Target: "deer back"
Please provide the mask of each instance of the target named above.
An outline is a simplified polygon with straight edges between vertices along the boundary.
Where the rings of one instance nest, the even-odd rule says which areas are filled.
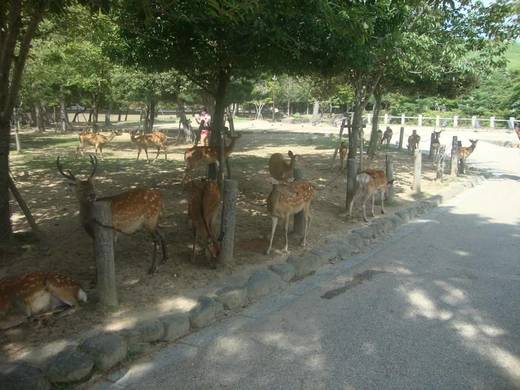
[[[371,169],[367,169],[356,176],[356,180],[358,184],[358,188],[369,193],[379,190],[385,190],[388,183],[386,173],[382,170]]]
[[[311,202],[314,196],[315,190],[311,183],[303,180],[299,180],[286,184],[275,184],[267,200],[267,207],[270,214],[276,216],[284,218],[300,211],[305,207],[305,205]]]

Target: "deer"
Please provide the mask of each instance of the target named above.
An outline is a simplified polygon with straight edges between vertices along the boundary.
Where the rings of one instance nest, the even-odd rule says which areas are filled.
[[[15,316],[14,322],[7,321],[7,328],[18,325],[30,317],[57,309],[63,306],[73,307],[77,307],[80,302],[87,302],[87,295],[78,282],[68,276],[59,273],[51,272],[32,272],[12,277],[4,278],[0,280],[0,318],[5,318],[9,316]],[[0,328],[4,327],[0,324]]]
[[[393,135],[393,131],[392,130],[388,125],[386,129],[380,142],[381,144],[386,143],[387,148],[390,143]]]
[[[384,204],[384,199],[386,191],[388,185],[393,183],[394,180],[388,181],[384,170],[368,169],[356,175],[356,182],[357,188],[349,206],[349,217],[352,217],[353,204],[360,198],[362,202],[363,220],[368,223],[368,220],[366,214],[366,202],[371,196],[372,200],[372,217],[374,217],[375,197],[377,193],[381,193],[381,211],[383,215],[385,213]]]
[[[121,131],[112,130],[109,136],[100,133],[96,133],[88,130],[86,130],[79,133],[79,138],[80,144],[77,148],[77,155],[84,155],[84,150],[87,145],[91,145],[95,147],[95,154],[97,155],[99,150],[101,158],[103,158],[102,147],[111,141],[117,136],[121,135]]]
[[[161,150],[163,150],[165,155],[165,161],[167,158],[167,144],[166,146],[167,137],[163,132],[157,131],[147,134],[137,134],[137,130],[133,130],[130,134],[131,141],[138,147],[138,152],[137,159],[138,161],[142,150],[144,150],[148,162],[149,160],[148,151],[148,147],[151,146],[157,148],[157,152],[156,156],[154,160],[158,158]]]
[[[438,131],[434,130],[432,134],[432,143],[431,141],[432,156],[431,156],[434,161],[436,161],[439,153],[441,144],[440,143],[440,135],[442,132],[442,130]]]
[[[383,131],[379,129],[377,130],[377,134],[376,143],[377,145],[382,144],[383,136]]]
[[[202,163],[211,164],[217,162],[219,159],[219,147],[209,146],[194,146],[185,150],[184,156],[185,164],[186,164],[185,171],[182,183],[185,183],[192,170]],[[236,142],[241,136],[241,133],[231,137],[231,141],[229,145],[224,147],[224,159],[227,159],[234,149]]]
[[[418,147],[419,147],[420,139],[421,139],[416,130],[413,130],[412,135],[411,134],[408,138],[408,142],[407,149],[412,152],[413,154]]]
[[[220,246],[214,234],[213,227],[215,225],[221,198],[220,190],[217,182],[213,180],[200,179],[190,181],[187,186],[189,189],[188,214],[192,223],[193,241],[191,260],[194,263],[196,254],[196,246],[199,238],[203,240],[206,257],[214,269],[220,252]]]
[[[271,234],[269,242],[269,246],[266,252],[267,256],[271,252],[273,240],[279,218],[284,222],[285,242],[284,252],[288,253],[288,229],[290,216],[303,211],[305,223],[303,240],[302,241],[302,247],[306,246],[307,235],[311,220],[311,212],[310,208],[311,202],[314,196],[315,190],[313,186],[310,182],[302,180],[298,180],[285,184],[273,184],[272,190],[267,199],[267,208],[272,220],[272,225]]]
[[[95,201],[105,201],[110,203],[112,215],[112,228],[115,232],[130,235],[141,229],[148,231],[152,238],[154,245],[152,263],[148,271],[151,275],[157,270],[157,249],[160,244],[162,255],[161,263],[165,263],[167,259],[166,243],[159,230],[158,223],[163,207],[162,195],[158,189],[141,188],[133,189],[116,195],[98,198],[95,191],[93,179],[97,169],[97,158],[90,154],[90,162],[92,166],[91,172],[87,179],[83,180],[75,177],[71,170],[64,171],[59,156],[57,160],[57,166],[59,173],[67,179],[75,188],[75,194],[79,203],[81,223],[89,236],[93,239],[93,223],[97,222],[92,220],[92,208]]]
[[[339,150],[340,162],[340,170],[343,171],[344,171],[345,167],[345,159],[347,158],[348,154],[348,148],[346,144],[346,142],[341,142]]]
[[[286,182],[294,176],[294,169],[296,157],[289,149],[288,154],[290,162],[285,161],[283,154],[279,153],[272,154],[269,160],[268,166],[270,175],[275,179],[280,182]]]
[[[469,140],[471,144],[469,147],[459,147],[458,149],[457,156],[459,160],[465,163],[466,159],[472,154],[476,147],[478,140]]]

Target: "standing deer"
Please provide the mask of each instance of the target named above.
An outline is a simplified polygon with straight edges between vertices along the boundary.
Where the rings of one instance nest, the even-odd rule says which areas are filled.
[[[375,216],[374,212],[375,202],[375,197],[377,193],[381,193],[381,205],[382,213],[385,213],[384,206],[384,199],[387,186],[394,181],[388,182],[385,172],[382,170],[368,169],[356,175],[357,188],[349,206],[349,217],[352,217],[353,204],[360,198],[362,202],[363,218],[364,222],[368,222],[366,215],[366,202],[371,196],[372,200],[372,216]]]
[[[184,176],[182,183],[186,183],[185,182],[192,170],[202,163],[211,164],[219,161],[219,148],[212,146],[193,146],[185,151],[184,155],[184,159],[186,164]],[[233,137],[231,137],[231,141],[229,145],[224,147],[224,159],[227,159],[234,149],[236,142],[241,136],[241,134],[238,134]]]
[[[201,179],[199,180],[193,180],[187,185],[190,191],[188,205],[188,213],[192,223],[193,235],[193,243],[191,261],[195,261],[196,247],[199,238],[203,240],[206,257],[211,262],[211,266],[215,266],[220,252],[220,246],[214,234],[213,227],[216,221],[221,198],[219,186],[216,181]]]
[[[79,138],[80,144],[77,148],[77,155],[84,155],[84,151],[87,145],[91,145],[95,147],[95,153],[97,156],[98,150],[102,159],[103,157],[102,148],[107,144],[114,139],[115,136],[121,135],[121,132],[112,130],[109,136],[99,133],[92,132],[88,130],[79,133]]]
[[[382,144],[383,136],[383,131],[379,129],[377,131],[376,146],[380,144]]]
[[[459,147],[458,150],[457,154],[459,161],[465,163],[466,159],[470,156],[476,147],[478,140],[469,140],[471,144],[469,147]]]
[[[20,324],[28,317],[38,314],[55,310],[61,306],[65,305],[73,307],[77,306],[80,301],[87,302],[87,295],[78,282],[67,276],[58,273],[50,272],[33,272],[13,277],[0,279],[0,318],[4,318],[10,315],[16,316],[16,322],[9,324],[9,327]]]
[[[303,180],[298,180],[287,184],[274,184],[271,192],[267,200],[267,207],[272,219],[272,226],[269,244],[266,254],[269,255],[272,248],[272,244],[278,221],[280,219],[284,221],[285,243],[284,252],[288,252],[288,229],[290,216],[303,211],[305,222],[304,236],[301,244],[305,247],[306,243],[307,233],[310,226],[311,216],[310,211],[310,207],[315,191],[311,183]]]
[[[272,155],[269,160],[269,172],[272,177],[278,181],[282,182],[286,182],[294,176],[294,168],[296,157],[292,151],[288,151],[288,155],[290,159],[290,163],[286,161],[281,153],[276,153]]]
[[[412,135],[411,134],[408,138],[408,142],[407,149],[413,153],[415,152],[415,151],[419,146],[420,141],[420,137],[417,133],[417,130],[413,130]]]
[[[385,131],[381,140],[381,144],[386,143],[387,148],[390,143],[393,135],[393,131],[392,130],[388,125]]]
[[[441,144],[440,143],[440,135],[442,132],[442,130],[438,131],[433,131],[432,136],[431,148],[432,152],[432,156],[431,156],[434,161],[436,161],[438,156]]]
[[[149,160],[148,151],[148,147],[153,147],[157,148],[157,152],[156,156],[154,160],[158,158],[161,150],[164,150],[165,158],[167,160],[167,144],[166,146],[167,137],[163,132],[157,131],[147,134],[138,134],[136,129],[130,133],[131,141],[137,146],[138,150],[137,160],[139,160],[140,155],[142,150],[144,150],[148,162]]]
[[[340,169],[342,172],[345,168],[345,159],[347,158],[348,152],[348,148],[346,144],[346,142],[341,142],[339,150],[340,162]]]
[[[158,228],[158,221],[163,207],[162,196],[159,190],[146,188],[140,189],[133,189],[110,197],[97,198],[95,191],[93,178],[97,168],[97,160],[94,156],[90,155],[92,170],[89,176],[85,181],[75,177],[70,170],[64,171],[58,156],[57,161],[57,167],[59,172],[75,186],[75,193],[80,205],[80,217],[82,225],[93,239],[93,229],[92,210],[93,204],[97,200],[110,202],[112,214],[112,228],[118,233],[131,234],[143,228],[149,232],[154,242],[154,248],[151,267],[148,272],[153,274],[157,267],[156,261],[157,247],[161,245],[162,255],[162,263],[166,262],[167,258],[166,244]]]

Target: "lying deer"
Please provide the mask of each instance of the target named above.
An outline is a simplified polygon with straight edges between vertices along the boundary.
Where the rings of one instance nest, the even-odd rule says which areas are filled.
[[[393,183],[393,180],[389,182],[384,171],[372,169],[368,169],[356,175],[356,191],[349,205],[349,216],[352,217],[353,204],[360,198],[362,202],[363,218],[364,222],[368,222],[366,215],[366,202],[371,196],[372,200],[372,216],[375,216],[374,212],[375,202],[375,197],[377,193],[381,193],[381,205],[382,213],[385,213],[384,206],[384,199],[386,191],[388,185]]]
[[[340,169],[343,171],[345,168],[345,159],[347,158],[348,152],[348,148],[346,144],[346,142],[341,142],[339,150],[340,162]]]
[[[408,138],[408,142],[407,149],[413,153],[415,152],[415,151],[419,146],[420,140],[420,136],[418,135],[416,130],[413,130],[412,135],[411,134]]]
[[[48,272],[33,272],[13,277],[5,278],[0,280],[0,318],[4,319],[9,316],[12,322],[8,319],[6,324],[0,323],[0,329],[5,325],[8,327],[16,326],[25,321],[26,318],[39,314],[52,311],[64,305],[72,307],[77,306],[80,301],[87,302],[87,295],[78,282],[67,276],[58,273]]]
[[[184,177],[182,182],[184,184],[191,171],[195,168],[202,163],[209,164],[216,163],[219,159],[219,148],[212,146],[193,146],[185,151],[184,155],[184,159],[186,164]],[[231,137],[231,141],[229,145],[224,147],[224,159],[227,159],[234,149],[236,142],[241,136],[241,134],[237,134],[235,137]]]
[[[469,140],[471,144],[469,147],[459,147],[458,150],[457,154],[459,161],[461,161],[465,163],[465,161],[472,153],[475,150],[478,140],[473,140]]]
[[[165,155],[165,159],[167,159],[167,136],[163,133],[159,131],[155,131],[151,133],[147,134],[138,134],[136,129],[130,133],[131,141],[137,146],[138,150],[137,160],[139,160],[140,155],[142,150],[144,150],[148,162],[149,160],[148,151],[148,147],[154,147],[158,150],[154,161],[158,158],[161,150],[163,150]]]
[[[390,143],[393,136],[393,132],[391,128],[387,126],[380,143],[382,144],[384,143],[388,146]]]
[[[301,244],[305,247],[306,243],[307,233],[310,226],[311,216],[310,211],[310,207],[315,191],[311,183],[302,180],[298,180],[287,184],[274,184],[271,192],[267,200],[267,207],[272,219],[272,226],[269,244],[266,254],[269,255],[272,248],[272,244],[278,221],[280,219],[284,221],[285,243],[284,252],[288,252],[288,229],[290,216],[303,211],[305,222],[304,236]]]
[[[85,181],[75,177],[70,170],[64,171],[58,156],[57,167],[59,172],[75,186],[75,193],[80,205],[80,217],[82,225],[93,239],[93,229],[92,224],[97,222],[92,220],[92,206],[96,200],[110,202],[112,214],[112,227],[116,233],[131,234],[143,228],[151,234],[154,244],[152,264],[148,272],[153,274],[157,267],[156,260],[157,248],[160,243],[162,254],[162,264],[167,260],[166,244],[158,228],[158,221],[163,207],[162,196],[158,189],[133,189],[110,197],[97,198],[95,191],[93,178],[97,168],[97,160],[94,156],[90,155],[92,170],[89,176]]]
[[[192,223],[193,235],[193,244],[191,260],[195,260],[197,242],[201,239],[204,243],[204,249],[206,254],[206,258],[211,262],[212,266],[215,266],[220,252],[220,246],[214,235],[213,227],[216,221],[221,198],[219,186],[216,181],[212,180],[201,179],[189,181],[188,187],[189,189],[188,213]]]
[[[95,153],[97,156],[98,150],[102,159],[103,157],[102,148],[111,141],[117,136],[121,135],[121,132],[112,130],[110,134],[106,135],[99,133],[92,132],[88,130],[86,130],[79,133],[79,138],[80,144],[77,148],[77,155],[84,155],[84,151],[87,145],[91,145],[95,147]]]
[[[269,172],[271,176],[275,179],[280,182],[286,182],[294,176],[294,168],[296,157],[292,151],[288,151],[288,155],[290,159],[290,163],[286,161],[281,153],[276,153],[272,155],[269,160]]]

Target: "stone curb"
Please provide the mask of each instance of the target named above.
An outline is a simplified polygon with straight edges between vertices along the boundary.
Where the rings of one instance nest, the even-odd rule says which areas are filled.
[[[173,342],[216,321],[227,311],[240,309],[268,295],[286,289],[289,283],[299,280],[313,274],[325,263],[345,260],[351,255],[357,254],[378,240],[393,233],[397,228],[413,219],[426,213],[462,192],[479,184],[485,180],[478,176],[472,176],[461,182],[454,183],[442,194],[418,201],[392,215],[375,218],[369,225],[353,229],[342,239],[333,239],[320,248],[315,248],[301,255],[290,255],[285,262],[263,267],[253,272],[243,285],[221,288],[212,296],[199,296],[197,305],[189,312],[162,315],[156,319],[137,323],[133,326],[117,332],[96,335],[88,338],[76,348],[65,350],[47,359],[44,370],[22,361],[0,365],[0,388],[21,389],[49,389],[51,384],[58,385],[75,384],[89,379],[95,371],[107,372],[135,355],[140,355],[149,350],[154,342]]]

